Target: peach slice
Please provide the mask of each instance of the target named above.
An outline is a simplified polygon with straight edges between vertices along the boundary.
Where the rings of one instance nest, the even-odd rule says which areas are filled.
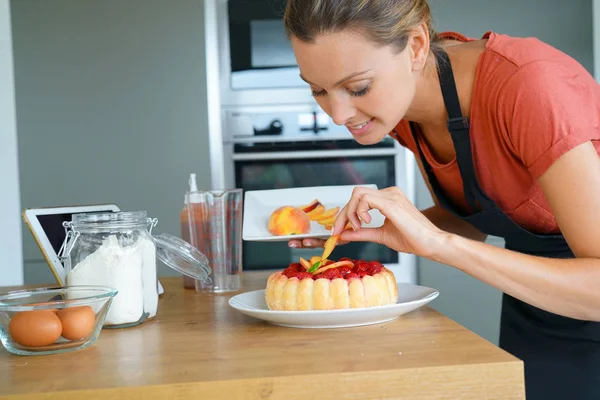
[[[310,265],[312,265],[317,262],[323,261],[321,257],[317,256],[312,256],[314,257],[311,257],[309,261]]]
[[[326,259],[332,252],[336,245],[338,240],[339,240],[339,235],[334,235],[336,236],[330,236],[326,241],[324,245],[324,250],[321,259]]]
[[[326,241],[324,245],[324,249],[323,253],[321,257],[322,260],[327,259],[332,252],[336,245],[339,239],[339,235],[334,235],[329,237]],[[344,228],[343,230],[351,229],[351,225],[349,221]]]
[[[315,256],[311,257],[310,262],[310,268],[306,271],[314,274],[318,270],[320,266],[327,258],[333,250],[340,236],[330,236],[327,240],[324,245],[324,251],[321,257]]]
[[[307,213],[311,211],[321,204],[319,200],[318,199],[314,199],[311,203],[298,207],[299,208],[306,213]]]
[[[325,206],[321,205],[318,205],[317,207],[310,211],[306,213],[306,214],[310,220],[316,220],[316,218],[320,216],[325,210]]]
[[[268,231],[273,235],[278,236],[300,234],[305,234],[310,232],[311,227],[311,223],[309,218],[301,209],[290,206],[283,206],[273,211],[268,221]]]
[[[338,212],[340,208],[341,207],[335,207],[325,210],[317,219],[316,217],[316,221],[321,222],[319,221],[327,220],[333,218],[335,219],[335,217]]]
[[[323,272],[329,269],[345,266],[353,267],[354,265],[355,264],[351,261],[347,260],[343,261],[339,261],[319,268],[314,272],[315,275]]]
[[[326,219],[321,220],[317,220],[317,222],[321,225],[333,225],[336,219],[336,216],[333,216],[333,217]]]
[[[301,257],[300,257],[299,261],[302,266],[303,267],[307,270],[311,267],[311,263],[307,260]]]

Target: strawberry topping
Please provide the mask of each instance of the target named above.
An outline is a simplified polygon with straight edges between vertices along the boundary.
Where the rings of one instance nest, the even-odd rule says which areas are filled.
[[[332,280],[338,278],[343,278],[343,276],[341,272],[340,272],[338,268],[334,268],[327,270],[321,274],[323,275],[322,277],[326,279]]]
[[[313,274],[306,272],[299,272],[294,275],[297,279],[301,280],[307,278],[313,279]]]
[[[355,278],[359,278],[361,277],[357,274],[353,272],[352,272],[345,276],[345,279],[348,280]]]
[[[347,257],[343,257],[338,261],[350,261],[354,264],[353,268],[346,265],[339,267],[326,270],[318,274],[313,274],[306,271],[300,263],[291,263],[282,273],[288,278],[295,277],[300,280],[308,278],[315,280],[323,278],[325,279],[332,280],[338,278],[343,278],[347,280],[357,278],[362,278],[367,275],[372,276],[383,271],[384,266],[378,261],[353,260]],[[337,261],[329,260],[321,266],[331,265]]]
[[[304,271],[304,269],[300,263],[291,263],[289,266],[289,268],[295,268],[296,271],[300,272]]]
[[[371,276],[381,272],[383,267],[379,265],[374,265],[376,266],[370,266],[368,270],[367,271],[370,276],[371,274]]]
[[[298,273],[295,268],[291,267],[289,267],[284,270],[283,271],[283,275],[284,275],[288,278],[290,278],[296,275],[296,273]]]
[[[369,267],[368,264],[364,263],[356,263],[353,272],[359,274],[363,272],[367,272]]]

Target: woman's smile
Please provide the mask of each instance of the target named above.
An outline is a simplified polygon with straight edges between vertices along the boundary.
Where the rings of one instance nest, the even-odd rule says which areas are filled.
[[[374,121],[374,117],[370,119],[361,123],[353,125],[351,124],[346,124],[347,129],[348,129],[353,136],[363,135],[364,134],[368,133]]]

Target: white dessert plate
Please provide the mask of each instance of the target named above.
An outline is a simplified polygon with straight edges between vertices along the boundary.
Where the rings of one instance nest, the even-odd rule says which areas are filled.
[[[311,221],[311,227],[310,232],[304,234],[276,236],[268,232],[268,221],[273,211],[278,208],[286,205],[298,207],[309,204],[317,198],[327,209],[336,207],[343,208],[349,200],[355,187],[360,186],[377,189],[377,185],[341,185],[337,186],[319,186],[296,188],[250,191],[245,192],[244,199],[243,228],[243,241],[287,241],[291,239],[308,238],[328,238],[332,232],[316,221]],[[362,227],[378,227],[383,225],[385,218],[378,210],[370,210],[371,220],[368,224],[363,222]]]
[[[232,297],[229,301],[230,306],[244,314],[277,325],[296,328],[345,328],[376,324],[391,321],[423,306],[435,299],[440,294],[437,290],[427,287],[399,282],[398,284],[399,298],[397,304],[364,308],[332,310],[298,311],[273,311],[268,309],[265,298],[265,290],[259,290],[242,293]]]

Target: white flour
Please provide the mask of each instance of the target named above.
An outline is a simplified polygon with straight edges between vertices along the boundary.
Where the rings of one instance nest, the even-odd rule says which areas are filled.
[[[113,300],[105,320],[105,325],[115,325],[135,322],[139,320],[143,313],[145,308],[152,318],[156,313],[158,298],[156,282],[156,253],[154,243],[149,239],[142,237],[132,246],[121,247],[116,236],[112,235],[104,240],[102,245],[94,252],[78,264],[68,274],[66,280],[68,285],[102,285],[117,289],[118,293]]]

